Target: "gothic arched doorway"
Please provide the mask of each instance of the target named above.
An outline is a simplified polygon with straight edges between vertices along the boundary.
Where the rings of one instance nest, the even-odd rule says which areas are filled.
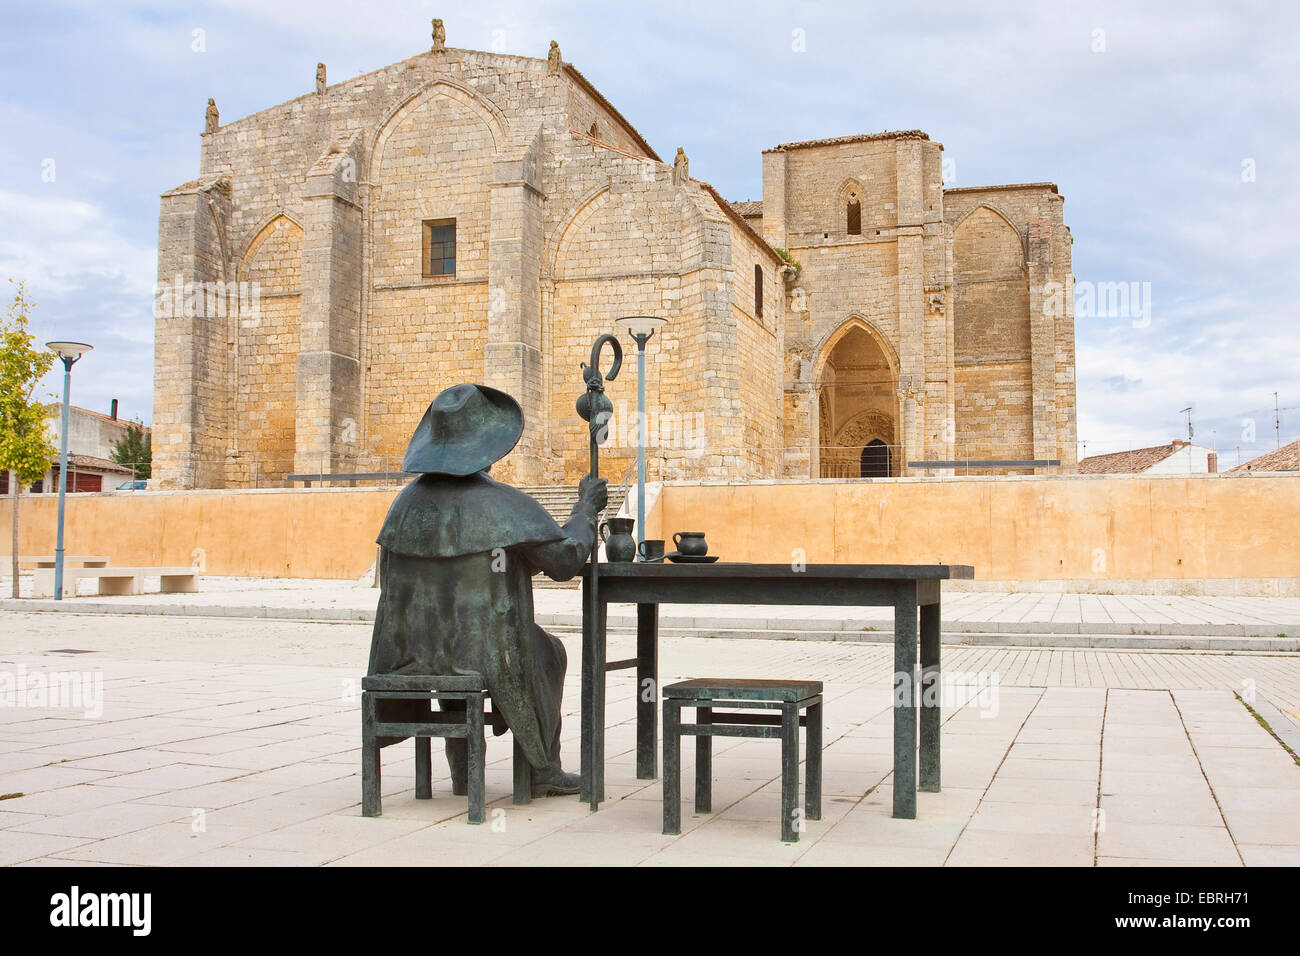
[[[860,458],[860,476],[864,478],[890,477],[891,473],[891,458],[889,446],[879,439],[873,439],[863,448]]]
[[[816,473],[825,478],[890,477],[899,475],[899,445],[901,437],[898,425],[897,366],[892,352],[876,330],[861,318],[854,317],[829,338],[817,376],[817,390],[819,409],[817,447],[819,465]]]

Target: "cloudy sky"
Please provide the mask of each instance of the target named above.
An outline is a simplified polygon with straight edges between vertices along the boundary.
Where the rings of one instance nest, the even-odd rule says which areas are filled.
[[[7,3],[0,54],[0,277],[26,280],[38,337],[84,339],[97,346],[74,373],[74,404],[104,409],[117,396],[124,415],[150,421],[157,195],[195,176],[206,97],[214,96],[225,122],[310,91],[317,61],[327,62],[331,84],[428,49],[430,17],[445,19],[449,45],[543,57],[551,38],[665,157],[682,144],[691,157],[691,172],[734,200],[761,197],[760,151],[779,142],[889,129],[921,129],[944,145],[953,186],[1051,180],[1059,185],[1074,238],[1074,271],[1082,291],[1122,282],[1135,293],[1126,316],[1099,309],[1077,315],[1079,436],[1088,454],[1163,442],[1187,432],[1182,409],[1192,405],[1197,440],[1218,445],[1228,466],[1274,446],[1274,391],[1280,394],[1283,443],[1300,435],[1300,343],[1294,285],[1297,258],[1300,5],[1285,3],[971,3],[780,2],[479,2],[467,4],[249,0],[209,3]]]

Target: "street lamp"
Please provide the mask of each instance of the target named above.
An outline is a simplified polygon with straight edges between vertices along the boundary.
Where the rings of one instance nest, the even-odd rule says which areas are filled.
[[[645,346],[656,330],[666,324],[667,318],[652,316],[627,316],[616,319],[616,324],[628,330],[637,345],[637,368],[638,374],[637,397],[638,406],[637,507],[636,539],[637,543],[637,560],[643,560],[641,553],[641,544],[644,540],[646,459],[647,427],[645,407]]]
[[[64,525],[68,446],[70,383],[71,368],[92,346],[84,343],[64,341],[46,342],[47,348],[56,353],[63,362],[65,371],[64,380],[60,438],[61,443],[57,535],[55,560],[54,600],[61,600],[62,594],[64,559]]]

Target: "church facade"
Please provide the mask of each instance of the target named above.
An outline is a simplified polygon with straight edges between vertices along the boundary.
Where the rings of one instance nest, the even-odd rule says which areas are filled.
[[[786,144],[763,153],[763,200],[731,203],[690,173],[684,152],[665,163],[628,121],[553,47],[545,60],[447,48],[436,23],[432,51],[331,87],[318,66],[315,92],[224,125],[210,100],[198,178],[161,196],[155,350],[154,474],[164,489],[283,485],[290,474],[392,472],[429,400],[448,385],[471,380],[503,389],[521,401],[527,422],[518,448],[493,471],[523,485],[574,481],[587,468],[587,429],[573,411],[593,340],[626,314],[668,318],[647,348],[648,461],[652,479],[836,478],[945,473],[923,462],[1056,459],[1069,471],[1075,462],[1074,338],[1069,295],[1071,238],[1052,184],[943,189],[940,145],[916,130]],[[616,408],[602,472],[617,481],[636,457],[635,347],[625,335],[626,368],[606,389]]]

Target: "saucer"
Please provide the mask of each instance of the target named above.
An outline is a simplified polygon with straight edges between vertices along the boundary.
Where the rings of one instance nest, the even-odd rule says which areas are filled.
[[[719,560],[719,555],[708,555],[698,556],[684,555],[677,552],[671,552],[664,555],[666,560],[670,560],[676,563],[694,563],[705,564],[715,562]]]

